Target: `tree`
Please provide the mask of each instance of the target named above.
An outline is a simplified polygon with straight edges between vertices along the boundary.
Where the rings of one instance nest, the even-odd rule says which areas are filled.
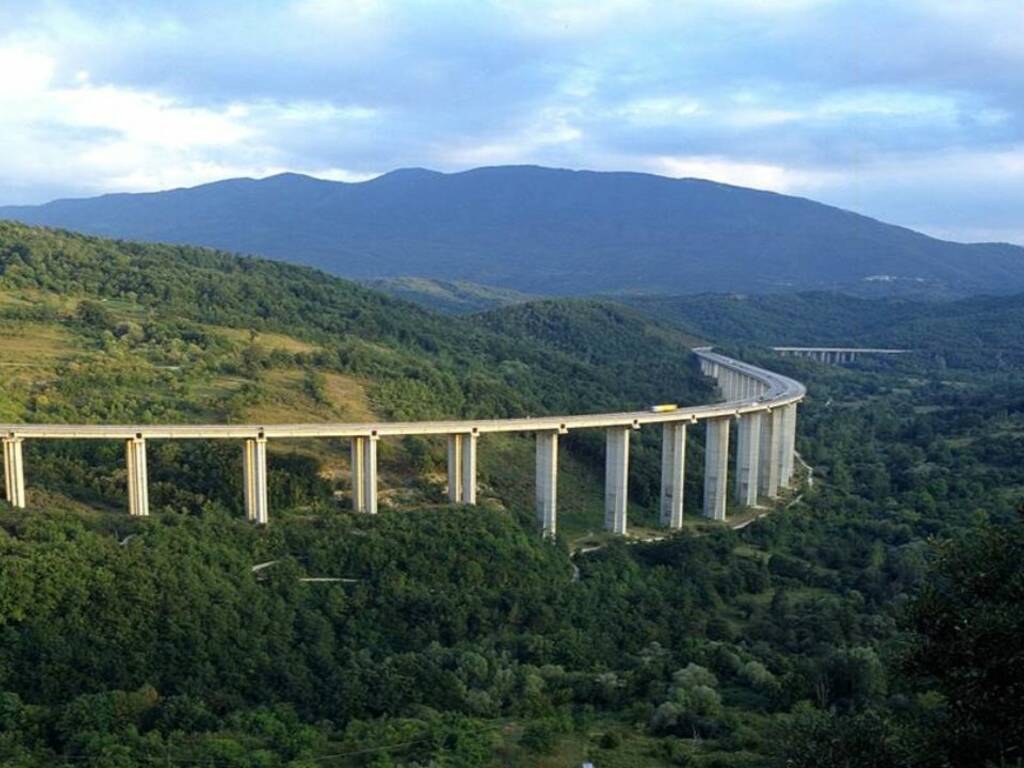
[[[1024,752],[1024,707],[1018,706],[1024,698],[1024,654],[1020,649],[1024,632],[1024,521],[1005,526],[987,526],[936,545],[936,559],[924,586],[909,608],[908,623],[914,639],[903,668],[923,683],[933,682],[947,699],[947,716],[941,726],[940,740],[954,765],[980,765],[988,761],[999,763],[1019,758]]]

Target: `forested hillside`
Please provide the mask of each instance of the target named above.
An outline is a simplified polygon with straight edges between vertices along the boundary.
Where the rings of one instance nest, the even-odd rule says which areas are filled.
[[[720,295],[628,297],[621,300],[653,318],[671,323],[688,332],[710,338],[771,346],[883,346],[916,350],[925,357],[951,367],[984,369],[1024,366],[1024,294],[1009,296],[979,296],[953,301],[922,301],[894,299],[863,299],[835,293],[798,293],[782,295]]]
[[[446,174],[420,169],[401,169],[362,183],[343,183],[289,173],[262,179],[230,179],[187,189],[55,201],[44,205],[0,207],[0,218],[74,229],[106,236],[212,246],[305,264],[351,278],[416,277],[477,283],[543,295],[592,295],[598,293],[739,291],[768,292],[838,288],[864,295],[878,294],[947,296],[1024,291],[1024,248],[1004,243],[964,244],[944,241],[811,200],[691,178],[677,179],[647,174],[580,171],[530,166],[503,166]]]
[[[481,505],[467,509],[443,504],[443,445],[429,440],[382,441],[382,514],[372,517],[348,513],[345,446],[326,441],[270,446],[271,525],[258,529],[243,520],[238,445],[187,442],[150,445],[151,518],[131,520],[124,511],[123,445],[27,444],[28,509],[0,508],[0,765],[22,768],[193,765],[259,768],[330,766],[634,766],[914,768],[1012,764],[1024,743],[1024,720],[1012,703],[1024,685],[1017,640],[1024,629],[1023,524],[1024,386],[1012,372],[943,369],[919,357],[896,369],[867,362],[852,371],[770,356],[751,346],[735,352],[794,376],[810,386],[799,422],[798,447],[814,476],[760,519],[739,530],[697,519],[701,436],[694,434],[688,458],[687,527],[676,535],[648,542],[591,537],[589,551],[571,553],[571,544],[601,524],[602,435],[570,435],[563,441],[559,501],[565,537],[544,543],[532,519],[532,443],[508,438],[481,439]],[[629,407],[669,398],[688,403],[713,396],[692,365],[685,335],[618,306],[591,302],[538,302],[463,319],[442,317],[313,271],[197,249],[115,242],[0,224],[0,421],[358,420],[464,414],[497,415]],[[631,514],[640,534],[653,520],[658,486],[659,434],[646,428],[635,438],[630,480]]]
[[[462,281],[445,281],[411,277],[368,279],[364,284],[373,289],[418,304],[429,309],[448,314],[461,315],[529,301],[536,297],[516,291]]]
[[[702,402],[713,396],[709,384],[698,375],[683,334],[650,324],[623,307],[580,302],[564,307],[540,304],[529,310],[537,319],[556,314],[560,322],[549,329],[550,347],[538,346],[535,336],[502,331],[500,320],[452,320],[308,269],[194,248],[121,243],[10,224],[0,224],[0,362],[7,378],[0,399],[0,420],[57,422],[358,421],[468,416],[495,417],[640,408],[659,401]],[[182,461],[198,464],[188,483],[157,482],[153,494],[159,505],[216,498],[234,508],[240,499],[234,446],[162,445],[151,458],[155,478],[173,478]],[[110,472],[120,448],[111,444],[30,444],[36,485],[48,483],[117,504],[124,479]],[[316,503],[348,491],[344,445],[329,442],[276,446],[274,499]],[[441,499],[443,441],[409,438],[383,446],[385,497]],[[495,437],[481,453],[486,485],[492,465],[495,484],[517,483],[508,469],[531,465],[529,441]],[[652,514],[657,491],[657,440],[653,432],[637,448],[638,515]],[[559,340],[565,333],[593,348],[605,343],[634,351],[636,375],[629,377]],[[583,488],[601,465],[587,450],[579,468]],[[495,501],[504,502],[508,493],[530,498],[518,484],[516,490],[495,489]],[[580,493],[597,504],[600,488]]]
[[[652,395],[646,381],[625,382],[577,358],[569,346],[556,353],[537,350],[533,339],[518,338],[514,333],[494,333],[475,321],[454,321],[309,269],[193,248],[122,243],[5,223],[0,225],[0,273],[4,318],[8,324],[48,323],[93,336],[96,350],[144,357],[152,364],[211,373],[203,355],[233,348],[256,370],[276,351],[281,360],[291,354],[295,363],[366,377],[374,410],[382,416],[507,415],[533,410],[583,409],[596,411],[611,403],[641,405]],[[654,335],[633,319],[628,344],[648,353],[652,365],[676,367],[665,394],[691,401],[710,392],[694,372],[684,336],[665,329]],[[613,341],[626,331],[622,319],[633,317],[627,309],[577,302],[570,324],[577,335]],[[35,363],[30,356],[8,362]],[[156,394],[140,388],[142,397]]]

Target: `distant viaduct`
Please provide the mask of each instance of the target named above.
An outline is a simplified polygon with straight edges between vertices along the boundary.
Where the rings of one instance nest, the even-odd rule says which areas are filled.
[[[909,354],[913,350],[903,349],[881,348],[826,347],[803,347],[780,346],[772,347],[773,351],[781,355],[803,357],[812,359],[823,363],[840,364],[853,361],[858,357],[864,355],[880,355],[885,356]]]
[[[3,445],[6,500],[15,507],[25,507],[25,485],[22,446],[26,439],[116,439],[125,440],[129,512],[137,516],[149,515],[146,451],[147,440],[186,439],[235,439],[244,441],[243,461],[245,506],[248,520],[265,525],[269,519],[267,488],[267,441],[311,437],[350,438],[354,510],[375,515],[378,506],[377,445],[379,438],[410,435],[446,435],[448,439],[448,497],[452,503],[476,504],[477,445],[479,436],[488,433],[534,433],[536,437],[536,514],[542,533],[553,537],[557,528],[558,436],[577,429],[604,429],[606,433],[605,529],[620,534],[627,533],[627,505],[630,432],[650,424],[662,425],[660,522],[669,529],[682,527],[687,426],[704,421],[706,431],[703,513],[708,519],[725,520],[728,489],[730,431],[734,425],[736,442],[733,493],[736,505],[753,507],[760,497],[775,498],[780,488],[790,485],[793,474],[797,404],[805,397],[805,386],[792,379],[702,348],[695,350],[703,373],[716,379],[725,402],[667,410],[492,420],[401,422],[370,424],[227,425],[78,425],[0,424]]]

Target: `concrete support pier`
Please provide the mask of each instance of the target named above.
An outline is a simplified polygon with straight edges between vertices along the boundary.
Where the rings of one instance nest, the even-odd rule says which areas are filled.
[[[245,503],[247,520],[263,525],[267,524],[269,519],[268,504],[267,481],[266,448],[267,441],[264,436],[246,439],[243,458]]]
[[[467,434],[454,434],[448,436],[448,498],[451,503],[457,503],[476,504],[476,481],[477,449],[478,434],[474,432]]]
[[[462,503],[473,505],[477,504],[477,454],[478,434],[474,432],[463,436],[461,456],[462,462]]]
[[[350,466],[352,503],[353,511],[361,512],[365,510],[364,488],[362,479],[363,465],[364,461],[363,456],[365,448],[365,438],[361,437],[350,438]]]
[[[25,489],[23,455],[22,447],[23,439],[15,436],[2,437],[4,467],[5,489],[5,498],[8,503],[17,508],[24,508],[26,504],[25,497]]]
[[[376,515],[378,502],[377,455],[377,435],[351,437],[350,449],[351,463],[353,511]]]
[[[757,504],[758,496],[759,466],[761,441],[762,415],[759,411],[742,415],[738,422],[736,444],[735,497],[738,504],[749,507]]]
[[[761,442],[758,483],[760,495],[773,499],[777,497],[780,483],[780,470],[782,449],[781,444],[783,425],[783,414],[782,409],[777,408],[763,415],[761,429]]]
[[[660,521],[663,526],[673,529],[682,528],[684,511],[684,492],[686,439],[687,427],[686,422],[677,422],[663,424],[662,445]]]
[[[794,468],[795,452],[796,417],[797,405],[793,403],[785,406],[782,410],[783,414],[783,425],[780,467],[780,484],[787,487],[791,485]]]
[[[725,416],[706,419],[705,471],[703,513],[705,517],[722,521],[726,519],[729,442],[729,432],[732,416]]]
[[[462,465],[462,434],[453,434],[447,436],[447,456],[448,482],[447,489],[449,502],[454,504],[462,502],[463,492]]]
[[[378,511],[378,464],[377,460],[378,444],[378,435],[372,435],[366,438],[366,445],[363,456],[363,495],[365,503],[365,513],[375,515]]]
[[[536,434],[536,479],[535,504],[537,516],[543,536],[554,537],[557,531],[557,486],[558,464],[558,431],[543,431]]]
[[[618,534],[627,534],[628,476],[630,427],[614,427],[606,430],[605,522],[605,529]]]
[[[131,516],[149,516],[149,510],[147,465],[146,444],[144,438],[140,435],[127,439],[126,445],[127,485],[128,490],[129,512]]]

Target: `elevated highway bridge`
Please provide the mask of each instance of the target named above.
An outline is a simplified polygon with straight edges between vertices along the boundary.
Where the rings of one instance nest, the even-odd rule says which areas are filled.
[[[858,356],[869,355],[888,356],[909,354],[913,350],[905,349],[857,347],[804,347],[778,346],[771,349],[780,355],[803,357],[826,363],[839,364],[854,361]]]
[[[353,509],[375,515],[378,505],[377,446],[380,439],[411,435],[446,435],[448,440],[448,499],[453,503],[476,504],[477,447],[479,436],[491,433],[532,433],[536,438],[535,504],[539,528],[548,537],[557,531],[558,437],[572,430],[601,429],[606,432],[605,527],[612,532],[626,534],[630,434],[646,425],[662,427],[661,523],[668,528],[680,528],[683,520],[683,487],[688,427],[703,422],[706,431],[703,515],[724,521],[729,493],[729,435],[735,431],[736,448],[732,490],[736,505],[753,506],[760,497],[772,498],[792,480],[797,404],[806,396],[803,384],[781,375],[701,348],[695,350],[703,372],[716,380],[724,401],[711,404],[662,410],[503,419],[444,420],[415,422],[203,425],[97,425],[1,424],[6,501],[16,507],[26,506],[23,446],[25,440],[120,440],[125,441],[129,513],[136,516],[149,515],[146,441],[192,439],[237,440],[242,442],[246,518],[258,524],[268,524],[267,441],[342,437],[350,441]]]

